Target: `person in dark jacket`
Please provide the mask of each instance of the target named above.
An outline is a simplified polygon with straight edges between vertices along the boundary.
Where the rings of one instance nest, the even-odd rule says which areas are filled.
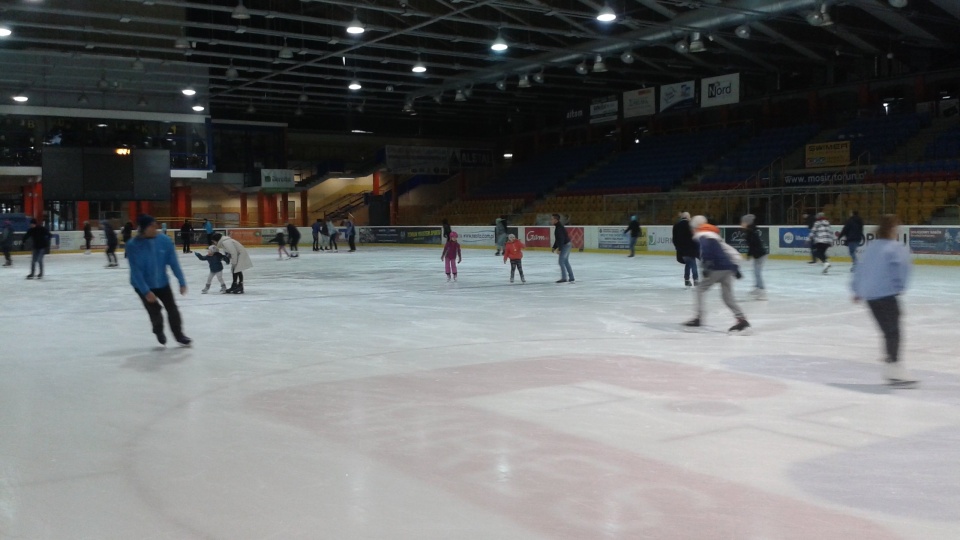
[[[628,258],[635,256],[635,248],[638,240],[642,233],[642,230],[638,221],[637,216],[632,216],[630,222],[624,231],[624,235],[629,232],[630,236],[630,254]]]
[[[186,295],[187,291],[186,281],[175,252],[175,246],[168,236],[159,233],[157,221],[152,217],[144,214],[138,217],[138,236],[127,246],[130,269],[130,282],[141,300],[148,313],[154,334],[161,345],[165,345],[167,340],[164,331],[162,309],[166,309],[169,323],[172,331],[177,342],[184,346],[189,346],[192,340],[183,333],[181,316],[176,304],[167,273],[167,266],[172,270],[179,284],[181,295]]]
[[[552,252],[559,252],[559,264],[561,271],[561,279],[555,283],[574,283],[575,279],[569,259],[572,248],[572,244],[564,226],[561,222],[559,214],[553,214],[551,221],[555,228],[555,241],[552,248]]]
[[[114,229],[108,221],[104,220],[101,223],[101,227],[104,232],[106,243],[106,254],[108,261],[107,268],[119,267],[115,253],[118,246],[118,238]]]
[[[852,262],[851,272],[854,272],[857,262],[857,250],[864,240],[864,222],[860,217],[858,211],[854,210],[841,231],[839,237],[845,240]]]
[[[704,295],[715,284],[720,284],[722,292],[722,298],[727,307],[732,311],[736,318],[736,323],[727,332],[732,333],[738,333],[746,331],[750,326],[743,312],[736,302],[733,292],[733,281],[742,277],[739,269],[740,255],[737,250],[725,243],[720,234],[720,229],[713,225],[708,223],[706,217],[697,215],[691,220],[691,224],[695,229],[695,238],[701,245],[701,257],[703,264],[704,279],[697,288],[697,313],[695,318],[684,324],[688,327],[700,327],[705,314],[704,305]]]
[[[348,214],[348,219],[341,224],[345,227],[345,235],[348,241],[349,252],[356,252],[356,228],[354,224],[352,215]]]
[[[321,247],[321,251],[328,251],[333,249],[329,244],[330,230],[327,221],[321,221],[320,233],[323,238],[322,239],[323,244]],[[323,247],[325,245],[328,247]]]
[[[313,244],[313,251],[321,251],[320,242],[320,236],[323,225],[322,220],[318,218],[312,226]]]
[[[223,262],[228,259],[218,250],[217,246],[212,244],[208,246],[207,256],[200,253],[195,253],[197,258],[208,263],[210,272],[207,279],[205,286],[201,292],[203,294],[207,294],[211,285],[213,278],[216,277],[221,285],[220,293],[226,293],[227,289],[224,281],[222,275],[224,268]]]
[[[686,287],[694,286],[699,284],[699,275],[697,263],[697,259],[700,255],[700,249],[699,244],[693,237],[693,233],[690,223],[690,214],[683,211],[680,215],[680,219],[673,227],[672,240],[676,250],[676,257],[678,262],[684,265],[684,279]],[[691,283],[691,274],[693,280]]]
[[[767,250],[762,241],[760,233],[756,225],[756,217],[752,214],[747,214],[742,217],[741,222],[741,226],[745,231],[748,251],[747,256],[753,259],[754,265],[755,289],[750,293],[758,300],[767,300],[764,281],[763,282],[762,271],[766,260]]]
[[[28,240],[32,241],[32,249],[31,270],[26,279],[42,279],[44,271],[43,259],[45,255],[49,250],[50,246],[51,235],[50,231],[35,219],[31,219],[30,223],[30,227],[23,237],[22,241],[25,247]],[[35,274],[35,267],[39,265],[39,274]]]
[[[93,237],[92,232],[92,228],[89,221],[84,221],[83,233],[83,237],[85,241],[85,254],[88,255],[91,253],[91,242]]]
[[[451,231],[452,233],[452,228],[447,218],[442,219],[442,237],[445,243],[449,238]]]
[[[815,224],[817,220],[813,213],[805,213],[803,216],[804,223],[812,233]],[[811,261],[807,264],[814,264],[817,262],[816,253],[816,247],[812,240],[812,234],[810,236],[810,245]]]
[[[7,267],[12,265],[12,261],[10,253],[13,246],[14,234],[12,224],[8,219],[3,224],[2,229],[0,229],[0,248],[4,256],[4,262],[3,266]]]
[[[126,246],[130,241],[132,237],[133,233],[133,225],[130,221],[126,222],[121,231],[122,239],[125,251],[124,254],[125,260],[127,257]]]
[[[298,249],[298,244],[301,238],[301,234],[296,226],[289,222],[286,226],[290,248],[290,256],[295,258],[299,256]]]
[[[497,249],[496,256],[500,255],[507,241],[508,227],[506,216],[499,216],[495,222],[495,238]]]
[[[281,228],[277,228],[275,237],[268,242],[278,244],[278,260],[284,260],[282,256],[286,255],[288,259],[291,258],[290,253],[286,250],[287,240],[284,235],[285,229]]]
[[[193,232],[193,228],[189,220],[186,220],[180,230],[181,234],[181,238],[183,246],[183,253],[191,253],[192,237]]]

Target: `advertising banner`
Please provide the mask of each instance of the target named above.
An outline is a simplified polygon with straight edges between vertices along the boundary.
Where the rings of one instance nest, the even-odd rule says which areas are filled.
[[[595,99],[591,102],[590,109],[590,124],[596,124],[616,121],[618,119],[619,107],[618,97],[615,95]]]
[[[360,228],[359,243],[368,244],[397,244],[401,243],[401,229],[394,227],[365,227]]]
[[[439,227],[407,227],[401,230],[400,242],[410,244],[431,244],[438,245],[442,244],[442,229]]]
[[[805,163],[807,168],[838,167],[845,167],[851,162],[851,145],[850,141],[836,141],[834,142],[807,144],[805,151]]]
[[[788,186],[793,185],[843,184],[862,183],[865,178],[867,173],[865,171],[857,172],[848,172],[836,171],[838,172],[810,173],[789,173],[784,175],[784,184]]]
[[[483,246],[495,246],[495,234],[492,227],[487,227],[481,228],[466,229],[458,228],[454,230],[458,233],[458,240],[462,245]]]
[[[810,249],[808,241],[810,233],[810,229],[801,225],[800,227],[779,227],[779,242],[778,244],[780,249],[792,250],[790,254],[799,254],[808,253]]]
[[[447,147],[411,146],[386,145],[386,165],[393,173],[412,174],[449,174],[453,170],[477,168],[487,168],[495,166],[493,150]]]
[[[624,229],[620,227],[598,227],[598,245],[599,249],[608,249],[629,250],[630,237],[629,233],[624,233]],[[641,242],[644,238],[638,238],[637,248],[641,250],[645,250],[645,246],[641,246]]]
[[[294,176],[294,171],[287,169],[261,169],[261,186],[264,191],[282,191],[291,190],[295,187]]]
[[[723,230],[725,242],[735,248],[742,254],[748,253],[748,245],[747,240],[750,233],[748,230],[738,227],[725,227]],[[755,233],[759,236],[768,253],[770,253],[770,232],[768,228],[758,228]]]
[[[459,148],[454,156],[453,168],[461,169],[491,168],[495,166],[493,149],[475,149]]]
[[[275,236],[275,228],[271,229],[231,229],[227,230],[227,235],[246,246],[264,245],[269,243],[269,240]]]
[[[589,110],[588,105],[584,104],[579,105],[574,105],[567,108],[564,118],[564,124],[567,126],[574,126],[583,125],[587,123],[589,119]]]
[[[701,80],[701,106],[702,108],[724,105],[735,104],[740,101],[740,73],[731,74],[716,77],[706,78]]]
[[[910,228],[909,233],[909,247],[912,252],[916,254],[947,255],[956,255],[960,254],[960,228],[954,227],[934,227],[932,228]]]
[[[666,252],[675,252],[675,248],[672,241],[673,228],[669,226],[651,226],[644,228],[646,239],[647,251]]]
[[[656,91],[655,87],[647,88],[630,91],[623,94],[623,118],[630,118],[654,115],[657,111],[656,98]]]
[[[693,108],[696,104],[695,97],[695,82],[691,80],[686,82],[661,86],[660,89],[660,112]]]
[[[526,227],[524,235],[524,243],[526,247],[543,248],[548,248],[552,246],[550,238],[551,232],[551,228],[549,227],[535,226],[537,227]]]
[[[573,227],[567,226],[566,230],[570,239],[573,248],[579,251],[583,251],[585,244],[585,234],[584,227]]]

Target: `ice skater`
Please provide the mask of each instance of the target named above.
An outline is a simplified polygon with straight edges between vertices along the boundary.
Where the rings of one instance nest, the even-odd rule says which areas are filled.
[[[704,315],[704,296],[714,284],[720,283],[723,301],[736,317],[736,323],[727,331],[731,333],[740,333],[751,327],[735,300],[733,293],[733,281],[741,277],[739,269],[740,255],[737,250],[725,243],[717,227],[708,223],[704,216],[695,216],[691,221],[691,226],[695,228],[694,238],[700,243],[700,251],[703,268],[703,279],[697,287],[696,317],[684,324],[688,327],[701,327]]]
[[[301,234],[297,228],[291,222],[286,225],[287,232],[290,248],[290,256],[294,258],[299,256],[298,248],[298,244],[301,238]]]
[[[559,251],[559,264],[561,271],[561,279],[555,283],[575,283],[575,279],[569,259],[572,248],[572,243],[564,226],[561,222],[559,214],[552,214],[552,223],[555,229],[554,235],[555,239],[552,249],[553,254]]]
[[[451,275],[453,281],[457,281],[458,273],[457,264],[462,262],[462,252],[461,247],[457,240],[458,236],[456,232],[452,232],[447,243],[443,247],[441,258],[445,264],[445,272],[447,276],[447,282],[451,281]]]
[[[821,261],[823,264],[822,274],[827,274],[831,264],[828,259],[827,250],[834,244],[834,236],[830,223],[823,212],[817,213],[816,220],[810,234],[810,241],[814,247],[814,258]]]
[[[345,235],[347,239],[349,248],[349,252],[356,252],[356,228],[354,224],[352,215],[348,215],[348,219],[343,222],[343,226],[345,227]]]
[[[522,283],[526,283],[523,271],[522,262],[524,245],[517,239],[515,235],[510,234],[504,247],[503,256],[504,265],[509,259],[510,265],[510,283],[514,283],[515,276],[515,272],[518,272]]]
[[[630,254],[627,258],[631,258],[635,256],[635,250],[637,242],[642,233],[642,231],[637,216],[631,216],[631,220],[627,227],[623,232],[623,234],[630,233]]]
[[[33,217],[30,221],[30,227],[23,237],[22,242],[25,247],[28,240],[32,240],[32,247],[31,268],[30,273],[26,279],[42,279],[44,272],[44,257],[48,252],[50,247],[51,235],[50,231]],[[35,274],[35,268],[39,266],[39,274]]]
[[[12,266],[11,252],[14,238],[14,234],[11,221],[5,220],[3,223],[2,229],[0,229],[0,251],[1,249],[4,257],[4,262],[3,266],[6,267]]]
[[[244,294],[244,277],[243,272],[253,267],[252,261],[247,250],[241,243],[230,237],[224,236],[220,233],[214,233],[213,239],[217,244],[218,251],[225,256],[231,265],[232,279],[232,285],[226,292],[232,294]]]
[[[185,220],[183,225],[180,230],[181,234],[181,238],[183,246],[183,254],[191,253],[192,238],[193,232],[193,228],[189,220]]]
[[[449,238],[450,233],[452,232],[452,228],[449,222],[448,218],[443,218],[441,223],[442,231],[442,236],[443,242],[446,242]]]
[[[690,215],[686,212],[681,212],[679,221],[673,226],[672,239],[676,252],[676,258],[677,262],[684,265],[684,282],[686,287],[696,286],[699,285],[699,277],[697,261],[700,255],[700,250],[699,243],[694,240],[693,235],[693,230],[690,223]]]
[[[339,236],[339,233],[336,227],[332,218],[328,218],[327,225],[328,232],[329,236],[329,248],[333,250],[334,252],[338,252],[338,245],[337,241]]]
[[[84,221],[83,232],[83,236],[85,243],[85,255],[91,255],[91,242],[93,237],[92,232],[92,228],[89,221]]]
[[[323,225],[322,220],[318,218],[312,226],[313,246],[313,251],[321,251],[320,240],[320,236]]]
[[[212,239],[212,235],[214,231],[213,226],[209,219],[204,218],[203,228],[205,232],[206,239],[208,246],[213,244]]]
[[[105,253],[108,260],[107,268],[113,268],[119,266],[115,252],[119,244],[117,235],[112,225],[106,220],[101,220],[101,227],[104,232],[106,243],[106,248]]]
[[[133,225],[130,221],[126,222],[121,231],[121,235],[125,251],[125,258],[127,258],[126,253],[126,246],[130,241],[132,237],[133,229]]]
[[[286,248],[286,241],[284,233],[284,229],[278,228],[276,231],[276,236],[269,242],[278,244],[278,260],[284,260],[284,254],[290,259],[290,254]]]
[[[207,279],[205,286],[201,292],[203,294],[207,294],[214,278],[218,280],[221,286],[220,293],[226,293],[227,289],[224,281],[222,275],[224,268],[223,262],[226,258],[219,251],[215,245],[208,245],[207,255],[203,255],[199,252],[195,253],[197,258],[208,263],[210,272]]]
[[[865,299],[884,337],[886,351],[884,377],[891,385],[899,387],[909,387],[918,383],[906,370],[900,357],[901,337],[900,320],[902,314],[898,298],[906,289],[912,265],[909,249],[897,240],[897,228],[899,224],[896,216],[886,215],[881,218],[875,240],[865,247],[855,268],[852,283],[855,304]]]
[[[495,238],[497,250],[495,255],[500,256],[507,240],[508,228],[507,221],[505,216],[500,216],[495,221]]]
[[[175,252],[176,247],[168,236],[159,234],[157,222],[153,217],[145,214],[138,217],[138,235],[127,247],[130,270],[130,281],[147,311],[151,321],[153,332],[161,345],[165,345],[167,340],[164,330],[162,309],[166,309],[168,321],[176,342],[184,346],[189,346],[192,340],[183,333],[181,316],[176,304],[167,273],[168,267],[172,270],[179,283],[181,295],[186,295],[187,291],[186,281]]]
[[[751,294],[758,300],[767,301],[765,285],[762,274],[767,255],[767,250],[762,241],[759,230],[757,228],[755,215],[751,214],[746,214],[741,219],[741,226],[745,231],[747,242],[747,256],[753,260],[753,264],[755,281],[755,287]]]
[[[852,261],[851,272],[854,272],[857,262],[857,250],[864,239],[864,223],[857,210],[853,210],[851,214],[840,233],[839,238],[844,238],[850,256]]]

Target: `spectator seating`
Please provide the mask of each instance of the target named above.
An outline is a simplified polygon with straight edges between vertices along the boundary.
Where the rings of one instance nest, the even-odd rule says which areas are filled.
[[[752,177],[761,169],[770,165],[773,161],[794,151],[817,133],[820,128],[814,124],[764,130],[736,149],[722,157],[717,172],[702,179],[702,189],[720,189],[741,186],[747,179]]]
[[[877,163],[882,161],[884,157],[893,153],[895,149],[917,134],[921,128],[930,125],[930,119],[928,115],[920,114],[907,114],[859,118],[851,122],[839,131],[834,140],[838,141],[851,140],[851,160],[856,160],[859,155],[869,152],[872,162]]]
[[[567,147],[554,150],[513,166],[507,170],[501,178],[479,189],[474,196],[527,196],[532,197],[541,196],[553,190],[559,185],[609,154],[614,150],[612,145],[604,143],[577,147]]]

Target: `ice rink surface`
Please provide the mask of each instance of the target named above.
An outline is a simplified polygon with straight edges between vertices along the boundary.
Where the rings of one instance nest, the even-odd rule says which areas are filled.
[[[446,284],[438,249],[362,248],[356,254],[303,252],[299,260],[277,261],[272,250],[256,250],[244,296],[200,294],[208,267],[190,254],[181,258],[192,290],[178,299],[194,348],[158,350],[145,312],[128,283],[127,268],[105,270],[103,254],[50,256],[43,282],[26,281],[26,257],[0,273],[0,540],[492,539],[955,540],[960,537],[960,366],[958,360],[958,267],[917,266],[906,302],[905,362],[923,382],[919,389],[891,391],[881,384],[880,336],[865,308],[848,300],[849,264],[838,263],[827,277],[801,261],[768,261],[769,302],[749,301],[752,274],[737,283],[737,294],[755,330],[751,336],[726,336],[733,319],[712,290],[705,329],[686,333],[679,324],[691,317],[694,295],[682,287],[682,267],[670,257],[572,254],[577,284],[557,285],[556,255],[531,251],[524,260],[529,284],[508,284],[508,269],[491,251],[465,250],[459,284]]]

